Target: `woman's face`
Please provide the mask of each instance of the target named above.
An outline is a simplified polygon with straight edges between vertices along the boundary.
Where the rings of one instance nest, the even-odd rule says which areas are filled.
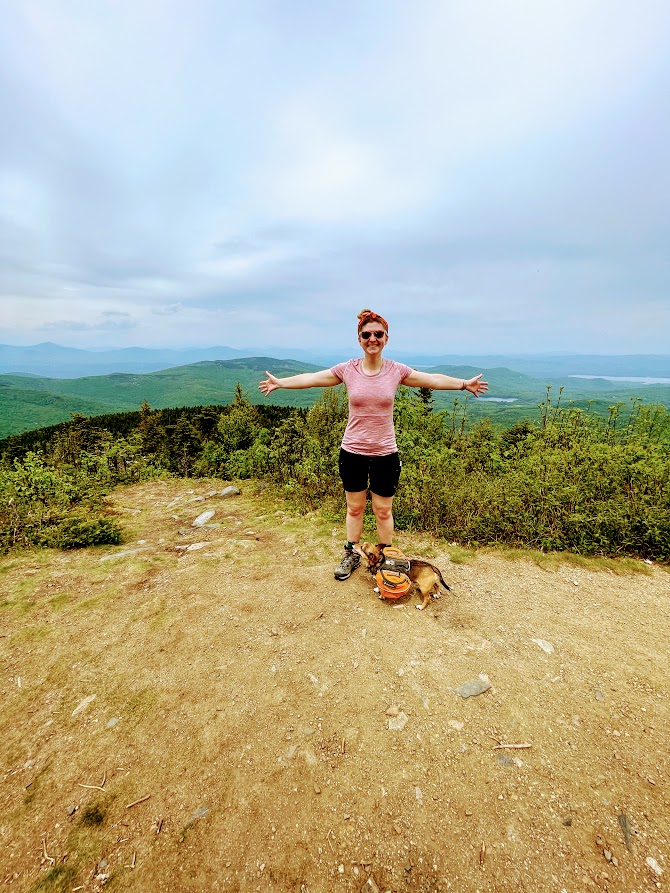
[[[365,353],[369,356],[380,354],[388,340],[388,337],[383,325],[378,321],[370,321],[364,325],[359,333],[358,338],[359,342]]]

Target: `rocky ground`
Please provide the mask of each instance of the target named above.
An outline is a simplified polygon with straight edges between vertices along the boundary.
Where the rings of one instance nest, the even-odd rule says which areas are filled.
[[[482,553],[471,556],[425,537],[398,536],[405,552],[434,559],[454,589],[421,614],[416,598],[383,604],[362,569],[343,584],[333,580],[343,532],[315,516],[291,517],[249,484],[239,496],[221,497],[221,483],[170,481],[119,489],[111,500],[127,531],[127,544],[69,553],[31,552],[2,561],[0,607],[0,886],[10,891],[168,890],[281,891],[320,893],[327,891],[622,891],[640,893],[665,887],[670,870],[670,701],[669,697],[670,575],[646,564],[549,563]],[[463,698],[458,689],[475,680],[482,693]],[[204,511],[214,511],[201,528],[191,524]]]

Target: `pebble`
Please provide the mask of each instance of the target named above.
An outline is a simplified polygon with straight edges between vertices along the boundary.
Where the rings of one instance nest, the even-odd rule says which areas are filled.
[[[490,682],[481,678],[476,678],[463,683],[454,691],[464,699],[466,699],[472,696],[477,696],[487,691],[491,688]]]
[[[202,513],[192,522],[191,526],[196,528],[199,527],[203,527],[215,514],[215,510],[209,510]]]
[[[232,486],[229,486],[220,491],[219,496],[226,498],[234,496],[241,495],[241,491],[236,487]]]
[[[396,730],[401,731],[405,726],[408,721],[409,717],[403,712],[405,711],[401,711],[396,717],[392,717],[387,720],[387,726],[388,730]]]
[[[188,827],[196,821],[207,816],[209,811],[208,806],[204,805],[197,808],[191,816],[185,823],[185,827]]]
[[[102,562],[110,560],[117,558],[121,558],[129,556],[140,552],[144,550],[144,546],[139,548],[137,548],[114,553],[101,557],[100,561]]]
[[[71,715],[75,716],[84,710],[91,703],[95,700],[96,696],[97,695],[93,694],[83,699],[77,706],[73,711]]]
[[[652,856],[646,858],[645,863],[658,877],[662,876],[663,870],[659,864]]]
[[[549,642],[539,638],[537,639],[532,639],[531,641],[539,646],[545,653],[550,654],[554,653],[554,646]]]

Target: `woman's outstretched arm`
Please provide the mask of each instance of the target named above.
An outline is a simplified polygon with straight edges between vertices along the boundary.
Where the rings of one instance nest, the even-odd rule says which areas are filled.
[[[259,383],[259,388],[266,397],[273,391],[280,388],[291,389],[303,389],[315,387],[330,387],[341,384],[341,380],[328,369],[313,373],[303,373],[281,379],[274,376],[270,373],[266,371],[267,378]]]
[[[477,397],[488,390],[488,382],[482,380],[482,373],[469,380],[456,378],[439,373],[425,373],[414,370],[401,383],[410,387],[423,387],[435,390],[465,390]]]

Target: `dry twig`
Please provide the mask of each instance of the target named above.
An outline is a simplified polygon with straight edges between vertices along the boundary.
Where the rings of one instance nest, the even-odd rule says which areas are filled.
[[[90,789],[103,790],[106,782],[106,769],[103,774],[103,777],[100,785],[89,785],[81,783],[78,783],[78,787],[79,786],[86,789]]]
[[[55,859],[48,855],[46,844],[47,838],[46,840],[46,834],[43,838],[43,861],[47,861],[51,863],[52,866],[55,865]]]
[[[493,749],[528,749],[532,747],[532,744],[528,743],[522,743],[518,744],[512,743],[503,743],[500,739],[493,735],[489,734],[488,737],[492,738],[492,740],[496,741],[496,747]]]
[[[147,800],[151,797],[151,793],[140,798],[139,799],[134,801],[129,804],[127,804],[126,809],[129,809]]]

